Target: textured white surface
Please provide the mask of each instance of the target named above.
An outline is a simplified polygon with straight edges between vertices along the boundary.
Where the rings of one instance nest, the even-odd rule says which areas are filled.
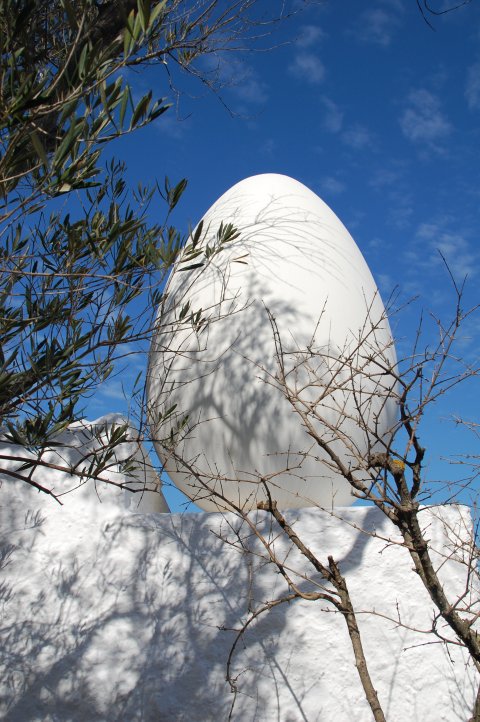
[[[2,470],[20,471],[24,477],[31,473],[32,480],[53,493],[64,506],[73,506],[77,511],[85,509],[87,514],[95,514],[99,501],[114,508],[150,512],[168,512],[169,508],[161,490],[161,482],[142,443],[138,439],[138,432],[130,425],[126,439],[116,446],[113,457],[109,460],[99,479],[94,481],[81,475],[83,471],[88,470],[96,455],[101,453],[113,429],[124,426],[128,421],[122,414],[111,413],[93,421],[86,420],[73,424],[55,438],[55,447],[45,449],[40,458],[40,462],[32,469],[27,467],[22,471],[23,466],[34,459],[38,459],[38,454],[6,442],[0,435],[0,481],[6,489],[11,488],[21,494],[24,483],[7,474],[1,474]],[[122,471],[121,463],[127,460],[132,463],[132,469],[128,474]],[[128,485],[124,490],[117,484]]]
[[[254,509],[265,493],[259,478],[269,479],[270,490],[281,508],[294,508],[317,505],[329,508],[353,503],[348,483],[325,464],[325,458],[280,390],[274,387],[277,369],[273,329],[267,310],[275,317],[284,351],[286,375],[307,405],[315,400],[322,420],[313,422],[347,465],[355,467],[358,459],[366,456],[370,438],[364,428],[375,429],[380,439],[386,435],[396,420],[396,402],[387,396],[394,383],[384,369],[395,365],[395,353],[383,305],[366,262],[348,231],[327,205],[304,185],[283,175],[267,174],[245,179],[226,192],[205,215],[203,247],[213,244],[220,224],[230,222],[240,231],[240,237],[226,246],[204,269],[176,270],[169,281],[167,300],[159,315],[160,330],[152,346],[148,384],[151,422],[159,439],[168,437],[171,429],[188,416],[188,424],[176,449],[179,461],[158,444],[157,449],[173,481],[203,509],[225,508],[225,501],[208,493],[213,490],[244,509]],[[189,320],[190,314],[201,310],[204,323],[198,332]],[[176,404],[175,412],[160,426],[155,417]],[[181,321],[180,315],[187,302],[191,305]],[[347,357],[351,368],[342,365]]]
[[[281,577],[260,559],[240,554],[216,537],[211,531],[233,538],[232,530],[241,524],[232,514],[161,515],[121,513],[111,505],[97,504],[90,514],[77,514],[73,504],[63,509],[28,490],[17,493],[1,489],[1,557],[0,718],[12,722],[226,722],[233,698],[225,681],[225,664],[236,626],[247,617],[248,609],[279,596],[284,589]],[[404,550],[356,531],[352,524],[389,536],[392,530],[374,508],[339,509],[344,522],[313,508],[288,513],[297,530],[322,559],[333,553],[348,580],[359,618],[368,663],[388,722],[465,722],[473,699],[474,674],[460,648],[451,646],[448,651],[429,636],[408,630],[371,612],[396,617],[413,626],[428,630],[434,612]],[[260,618],[248,631],[233,663],[240,691],[231,718],[236,722],[371,722],[371,714],[363,698],[342,618],[323,609],[324,604],[301,602],[280,606]],[[466,511],[451,507],[422,513],[434,548],[445,551],[444,524],[438,517],[441,512],[448,526],[465,532]],[[449,592],[462,589],[465,567],[449,560],[442,571]],[[264,512],[256,514],[260,529],[269,534],[270,523]],[[241,533],[247,545],[259,549],[244,526]],[[277,539],[276,549],[286,555],[288,548],[283,539]],[[302,568],[303,562],[291,554],[287,561]]]

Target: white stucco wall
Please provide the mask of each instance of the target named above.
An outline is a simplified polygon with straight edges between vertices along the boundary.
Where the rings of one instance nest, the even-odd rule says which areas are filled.
[[[5,490],[17,489],[21,492],[24,484],[8,474],[8,470],[19,473],[24,478],[29,476],[54,496],[63,507],[73,507],[79,515],[96,516],[109,506],[132,511],[143,511],[168,512],[169,508],[163,495],[161,481],[142,442],[139,432],[120,413],[110,413],[92,421],[84,420],[71,425],[55,437],[55,443],[43,450],[41,454],[7,442],[5,437],[0,432],[0,480]],[[124,426],[128,426],[124,439],[114,447],[113,454],[95,481],[89,480],[84,475],[96,458],[98,463],[113,430]],[[130,462],[131,471],[125,474],[122,462]],[[39,459],[39,463],[28,467],[28,463]],[[32,496],[27,494],[26,503],[31,503]],[[40,497],[37,503],[43,503]]]
[[[250,609],[281,594],[285,585],[276,570],[257,557],[241,554],[218,538],[217,533],[232,539],[241,522],[232,514],[137,514],[92,499],[79,515],[73,502],[62,508],[38,493],[4,480],[0,495],[1,572],[0,718],[11,722],[226,722],[234,698],[225,680],[225,667],[234,632]],[[474,696],[474,674],[461,648],[452,646],[447,649],[430,636],[401,627],[379,615],[398,617],[417,630],[431,627],[433,608],[414,572],[407,551],[384,541],[393,531],[375,508],[340,509],[342,521],[320,510],[306,509],[287,515],[310,547],[324,559],[333,553],[348,580],[361,627],[368,662],[388,722],[465,722]],[[233,661],[240,691],[231,718],[237,722],[370,722],[371,716],[359,684],[343,620],[322,604],[298,601],[272,610],[250,628]],[[465,534],[469,516],[463,508],[447,507],[422,513],[433,547],[448,554],[444,534],[445,526]],[[450,592],[463,588],[465,566],[438,556]],[[271,522],[265,512],[252,512],[260,530],[271,536]],[[244,525],[240,533],[249,547],[260,549]],[[289,547],[281,537],[275,542],[277,550],[286,556]],[[299,569],[306,566],[292,553],[287,562]],[[375,536],[364,535],[357,528],[375,530]]]

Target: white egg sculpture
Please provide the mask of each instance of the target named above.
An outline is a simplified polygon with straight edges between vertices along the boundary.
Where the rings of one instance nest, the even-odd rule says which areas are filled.
[[[394,377],[390,372],[395,367],[396,357],[389,325],[375,282],[360,251],[342,223],[319,197],[296,180],[282,175],[266,174],[247,178],[229,189],[208,211],[189,244],[170,276],[151,348],[147,385],[148,411],[156,448],[172,481],[204,510],[237,508],[252,510],[269,493],[281,509],[318,505],[325,508],[352,504],[355,498],[337,463],[350,470],[357,479],[366,479],[365,460],[372,451],[386,447],[397,417]],[[218,240],[230,222],[239,235],[219,248]]]

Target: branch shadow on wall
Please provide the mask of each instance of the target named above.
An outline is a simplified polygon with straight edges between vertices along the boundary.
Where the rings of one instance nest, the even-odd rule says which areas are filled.
[[[225,678],[227,658],[237,632],[253,610],[285,593],[285,583],[273,564],[268,564],[249,528],[234,514],[193,514],[183,515],[131,514],[111,509],[95,516],[77,514],[72,508],[56,509],[49,500],[33,512],[20,496],[2,491],[0,560],[2,564],[0,650],[0,715],[10,722],[219,722],[228,721],[233,698]],[[310,722],[368,720],[370,716],[356,673],[343,619],[320,603],[297,601],[279,606],[260,616],[241,639],[232,664],[239,690],[231,716],[232,722]],[[399,591],[404,572],[388,555],[406,552],[380,543],[370,544],[370,537],[319,510],[307,509],[289,515],[290,521],[320,559],[333,552],[352,586],[353,604],[364,611]],[[432,655],[429,670],[438,667],[439,680],[449,674],[434,649],[422,646],[403,654],[412,639],[375,615],[360,616],[371,671],[386,705],[396,709],[406,678],[418,685],[417,662]],[[256,528],[273,543],[279,556],[301,572],[306,569],[264,511],[255,513]],[[452,666],[450,687],[456,699],[472,693],[459,665]],[[362,510],[363,527],[385,533],[378,510]],[[382,566],[372,577],[389,582],[380,589],[365,584],[375,564]],[[387,665],[375,645],[388,646],[390,659],[398,659],[400,667]],[[310,581],[298,578],[299,589],[306,591],[321,580],[311,575]],[[420,704],[428,692],[420,690],[411,699]],[[246,546],[240,551],[230,544],[240,537]],[[420,719],[413,709],[406,709],[410,719]]]
[[[116,515],[90,524],[66,509],[38,515],[35,527],[30,524],[21,504],[2,510],[2,584],[0,598],[3,610],[0,659],[3,718],[17,722],[39,720],[131,722],[204,722],[228,719],[232,698],[225,676],[226,657],[241,620],[246,620],[252,587],[248,560],[209,531],[213,515]],[[243,668],[241,690],[231,719],[235,720],[317,720],[303,711],[302,688],[289,681],[284,655],[276,655],[288,611],[285,607],[265,617],[245,639],[240,662]],[[255,582],[257,598],[275,593],[276,577],[270,573]],[[286,696],[290,696],[291,716],[280,711]],[[298,638],[295,643],[300,646],[306,641]]]

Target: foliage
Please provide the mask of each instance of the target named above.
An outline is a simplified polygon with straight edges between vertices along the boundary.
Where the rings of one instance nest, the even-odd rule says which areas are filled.
[[[210,84],[214,81],[198,64],[205,55],[246,43],[254,37],[256,0],[197,2],[181,0],[78,0],[0,0],[0,364],[0,425],[10,440],[31,450],[44,448],[65,426],[82,417],[86,397],[111,375],[117,359],[149,334],[165,278],[186,238],[171,224],[170,215],[184,192],[187,180],[129,191],[124,162],[104,158],[110,142],[154,122],[169,109],[166,98],[154,99],[151,90],[137,100],[128,69],[156,64],[168,89],[177,67]],[[163,223],[151,222],[150,205],[160,199],[165,210]]]

